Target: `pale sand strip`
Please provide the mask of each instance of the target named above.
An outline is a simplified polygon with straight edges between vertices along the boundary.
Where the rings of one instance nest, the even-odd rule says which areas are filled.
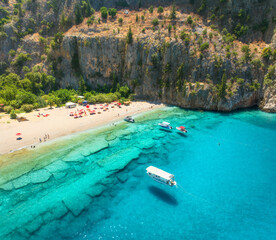
[[[40,109],[40,111],[34,111],[25,115],[29,121],[19,122],[16,120],[11,120],[8,115],[2,116],[0,120],[0,154],[5,154],[21,148],[28,147],[32,145],[37,145],[40,143],[39,139],[40,137],[43,143],[45,134],[49,134],[50,140],[77,132],[82,131],[111,123],[122,119],[126,116],[148,111],[165,106],[162,104],[156,104],[140,101],[138,102],[132,102],[130,106],[126,106],[111,108],[107,111],[103,112],[103,110],[99,108],[101,104],[97,104],[98,109],[96,111],[102,114],[89,115],[76,119],[73,117],[69,116],[70,112],[74,112],[78,109],[85,109],[85,107],[79,106],[72,109],[66,109],[65,107],[50,109]],[[50,114],[48,117],[37,117],[38,112]],[[21,133],[22,140],[16,140],[16,133]],[[48,137],[45,141],[49,141]],[[89,107],[93,110],[92,106]]]

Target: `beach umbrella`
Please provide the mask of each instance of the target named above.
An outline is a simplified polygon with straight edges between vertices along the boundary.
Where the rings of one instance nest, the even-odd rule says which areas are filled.
[[[16,133],[16,136],[20,136],[22,134],[20,133]]]
[[[86,105],[87,110],[89,107],[89,105]]]

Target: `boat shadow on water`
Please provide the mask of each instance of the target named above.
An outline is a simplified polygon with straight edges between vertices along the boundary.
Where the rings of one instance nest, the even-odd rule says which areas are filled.
[[[160,128],[160,130],[168,133],[172,133],[172,131],[168,129]]]
[[[188,137],[187,134],[179,132],[176,133],[179,135],[179,136],[187,138]]]
[[[157,187],[153,186],[149,186],[148,188],[150,192],[151,193],[158,198],[164,202],[168,203],[168,204],[176,206],[178,205],[178,201],[172,196],[163,190]]]

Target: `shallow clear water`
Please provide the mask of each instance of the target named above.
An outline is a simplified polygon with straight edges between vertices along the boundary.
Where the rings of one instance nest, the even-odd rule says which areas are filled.
[[[135,124],[124,123],[104,129],[77,134],[48,144],[32,153],[24,153],[24,156],[14,156],[10,161],[21,160],[8,169],[4,164],[0,173],[0,237],[7,239],[180,239],[276,239],[276,233],[276,150],[276,115],[251,110],[225,114],[184,110],[174,107],[139,116]],[[155,166],[174,174],[179,187],[173,188],[155,182],[145,174],[146,167],[151,165]],[[189,131],[186,136],[179,135],[175,130],[168,132],[159,129],[157,123],[165,120],[174,126],[185,125]]]

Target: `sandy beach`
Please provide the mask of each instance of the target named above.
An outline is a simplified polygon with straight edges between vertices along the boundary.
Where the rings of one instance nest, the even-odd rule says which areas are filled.
[[[91,105],[90,109],[98,108],[94,111],[98,114],[92,115],[88,113],[81,118],[76,119],[72,116],[70,116],[70,112],[75,112],[81,109],[87,109],[84,107],[80,106],[70,109],[64,107],[49,109],[50,108],[40,109],[23,115],[29,120],[27,121],[20,122],[10,119],[9,114],[0,114],[0,154],[5,154],[26,147],[31,148],[31,146],[37,146],[42,143],[63,136],[97,127],[121,120],[126,116],[144,112],[163,107],[165,105],[145,102],[137,101],[132,103],[128,106],[122,105],[120,109],[117,105],[113,109],[109,106],[108,110],[104,111],[101,109],[101,104]],[[42,116],[38,117],[39,112],[41,114],[50,114],[46,117]],[[16,133],[22,134],[17,137]],[[18,137],[22,138],[21,140],[17,140]]]

